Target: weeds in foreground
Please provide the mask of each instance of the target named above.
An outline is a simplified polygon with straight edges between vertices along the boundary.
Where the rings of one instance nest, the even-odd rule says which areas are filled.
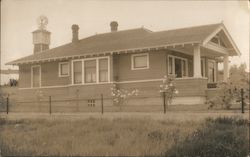
[[[51,155],[62,156],[78,155],[85,156],[125,156],[171,156],[175,157],[184,156],[219,156],[223,157],[230,156],[241,156],[246,154],[248,146],[247,141],[247,121],[239,118],[230,118],[222,117],[214,119],[210,118],[205,121],[185,121],[181,122],[170,120],[136,119],[137,118],[124,119],[120,118],[111,120],[107,119],[103,119],[91,118],[83,120],[26,120],[12,121],[0,119],[0,145],[3,156],[12,156],[16,155],[23,156]]]

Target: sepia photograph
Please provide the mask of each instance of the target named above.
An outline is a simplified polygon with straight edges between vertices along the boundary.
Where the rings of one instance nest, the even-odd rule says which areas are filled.
[[[250,121],[250,78],[249,64],[250,60],[250,0],[134,0],[1,0],[0,89],[0,157],[17,157],[30,156],[49,157],[125,156],[202,157],[250,157]]]

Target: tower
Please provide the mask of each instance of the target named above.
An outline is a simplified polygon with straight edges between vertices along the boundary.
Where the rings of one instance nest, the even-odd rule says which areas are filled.
[[[41,16],[37,19],[38,29],[32,32],[33,33],[33,37],[34,51],[33,49],[34,54],[36,54],[48,49],[49,49],[50,39],[50,34],[51,34],[50,32],[46,30],[46,27],[48,23],[48,20],[46,16]]]

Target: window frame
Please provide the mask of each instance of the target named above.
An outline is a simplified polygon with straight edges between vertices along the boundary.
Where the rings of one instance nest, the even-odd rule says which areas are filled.
[[[139,54],[132,54],[131,57],[131,70],[142,70],[149,69],[149,53],[141,53]],[[140,68],[136,67],[135,66],[134,60],[135,62],[134,58],[140,56],[145,56],[146,54],[147,60],[147,66],[145,67]]]
[[[98,59],[98,78],[96,78],[100,81],[98,82],[104,83],[109,82],[109,59],[105,58],[102,58]],[[100,64],[100,60],[104,60],[107,59],[108,66],[107,69],[107,75],[108,73],[107,81],[101,81],[101,77],[100,73],[101,71]],[[102,70],[104,71],[103,68]],[[106,71],[106,70],[105,69],[105,71]]]
[[[71,72],[72,70],[71,75],[72,73],[71,81],[72,85],[86,85],[97,84],[101,84],[110,83],[110,56],[106,56],[102,57],[98,57],[86,58],[81,59],[71,60]],[[87,60],[95,60],[96,62],[96,82],[86,83],[85,80],[85,61],[89,61]],[[104,82],[100,82],[99,73],[99,60],[101,59],[107,59],[108,61],[108,81]],[[77,61],[81,61],[82,65],[82,83],[76,84],[74,84],[74,70],[73,63]]]
[[[82,60],[80,59],[76,59],[78,60],[72,60],[71,65],[71,74],[72,78],[71,76],[72,84],[75,85],[79,85],[83,83],[84,82],[78,83],[74,83],[74,62],[78,62],[81,61],[82,65],[82,82],[84,80],[83,77],[84,70],[84,66]]]
[[[69,64],[70,66],[69,62],[59,62],[58,65],[59,66],[58,71],[58,76],[61,77],[69,77],[70,75],[70,68]],[[62,75],[61,73],[61,69],[62,71],[61,66],[63,64],[67,64],[68,66],[68,68],[67,75]]]
[[[172,55],[168,55],[168,65],[167,63],[168,69],[168,75],[176,75],[175,72],[175,60],[176,58],[181,60],[181,67],[183,67],[182,61],[184,60],[185,64],[186,62],[185,69],[186,73],[187,74],[183,75],[183,69],[181,70],[182,72],[182,76],[179,78],[183,78],[188,77],[188,73],[189,75],[188,70],[188,59],[186,58],[181,57]],[[172,59],[172,74],[170,74],[169,65],[169,61],[171,57]]]
[[[84,84],[94,84],[98,82],[99,83],[98,77],[96,76],[100,76],[96,73],[99,72],[99,68],[96,67],[99,66],[99,59],[93,58],[89,58],[87,59],[83,59],[82,63],[83,65],[83,75],[84,79],[83,77]],[[95,64],[96,68],[95,66],[96,79],[95,77],[96,81],[94,82],[86,82],[85,75],[85,61],[95,61]]]

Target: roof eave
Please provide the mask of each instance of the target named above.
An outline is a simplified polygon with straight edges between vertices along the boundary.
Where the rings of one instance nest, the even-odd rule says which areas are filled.
[[[230,56],[240,56],[241,56],[240,50],[239,49],[231,36],[223,23],[221,23],[217,29],[210,34],[207,38],[202,41],[202,45],[206,45],[214,36],[222,30],[223,30],[230,41],[230,42],[233,46],[235,54],[235,55],[234,54]]]
[[[182,46],[189,44],[193,45],[194,44],[201,44],[201,41],[189,41],[191,42],[186,42],[176,43],[160,45],[147,47],[135,48],[128,49],[124,49],[109,51],[103,52],[91,53],[79,55],[65,56],[52,58],[48,58],[44,59],[36,60],[22,61],[24,62],[18,61],[14,61],[6,63],[6,65],[14,65],[29,64],[41,62],[47,62],[59,60],[66,59],[76,59],[82,57],[86,57],[97,56],[111,54],[115,53],[119,54],[124,53],[133,53],[140,52],[148,50],[158,50],[163,48],[164,49],[181,45],[184,45]]]

